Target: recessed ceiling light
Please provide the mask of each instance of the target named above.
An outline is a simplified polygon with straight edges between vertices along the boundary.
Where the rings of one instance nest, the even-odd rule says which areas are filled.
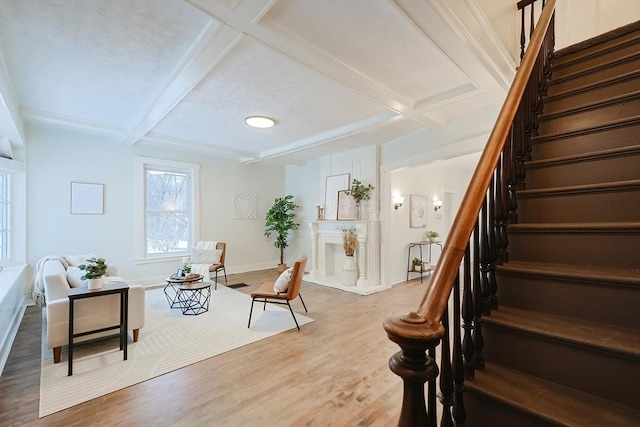
[[[245,119],[245,123],[251,127],[260,128],[269,128],[275,125],[275,121],[270,118],[262,116],[250,116]]]

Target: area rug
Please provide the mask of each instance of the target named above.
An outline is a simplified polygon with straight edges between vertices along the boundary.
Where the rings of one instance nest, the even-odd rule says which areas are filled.
[[[140,339],[134,344],[129,333],[128,361],[123,361],[123,352],[118,350],[118,338],[101,340],[90,344],[80,345],[74,348],[73,376],[67,377],[68,370],[66,347],[63,348],[61,363],[54,364],[52,350],[46,348],[46,320],[43,324],[43,335],[39,416],[42,417],[95,398],[237,348],[295,328],[290,311],[268,303],[265,311],[260,307],[254,310],[251,327],[247,329],[247,324],[251,300],[249,296],[220,285],[217,290],[212,290],[212,298],[208,312],[197,316],[183,316],[180,309],[169,309],[162,288],[146,291],[146,312],[145,327],[140,330]],[[314,320],[296,313],[296,317],[301,326]]]

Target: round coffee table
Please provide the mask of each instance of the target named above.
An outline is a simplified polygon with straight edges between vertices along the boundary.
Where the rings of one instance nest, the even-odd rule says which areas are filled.
[[[166,278],[167,283],[164,288],[164,292],[170,307],[171,308],[181,308],[184,315],[197,315],[208,311],[211,294],[210,286],[209,282],[202,282],[204,276],[200,275],[196,275],[191,277],[177,277],[171,276]]]

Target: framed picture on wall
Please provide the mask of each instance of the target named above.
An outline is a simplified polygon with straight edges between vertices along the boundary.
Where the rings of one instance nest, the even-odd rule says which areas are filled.
[[[338,192],[338,203],[337,220],[357,220],[356,204],[355,200],[352,195],[347,195],[347,190],[343,190]]]
[[[77,182],[71,182],[70,205],[70,214],[104,214],[104,185],[102,184],[85,183]]]
[[[326,180],[325,197],[325,201],[324,220],[337,220],[338,204],[338,192],[344,190],[349,190],[350,173],[338,175],[327,176]]]
[[[427,197],[425,196],[412,194],[410,197],[410,228],[425,228],[427,225]]]

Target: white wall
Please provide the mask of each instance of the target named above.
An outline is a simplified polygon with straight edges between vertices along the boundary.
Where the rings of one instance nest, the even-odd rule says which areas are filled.
[[[28,262],[32,267],[40,257],[53,254],[79,254],[91,252],[103,257],[110,263],[118,266],[120,275],[134,282],[145,284],[156,283],[177,269],[179,261],[136,265],[134,247],[136,233],[134,217],[135,203],[142,202],[135,199],[134,172],[135,156],[145,156],[200,164],[200,240],[226,241],[228,245],[226,261],[228,273],[276,267],[279,253],[270,240],[263,236],[265,215],[275,198],[284,195],[284,168],[259,164],[243,165],[236,161],[205,155],[151,147],[139,144],[131,146],[123,145],[99,135],[46,127],[32,126],[27,129],[27,159],[28,211],[27,230]],[[104,215],[70,215],[70,181],[105,184]],[[240,192],[258,194],[258,219],[233,219],[233,195]]]
[[[640,19],[640,1],[636,0],[557,0],[556,7],[556,24],[555,28],[556,42],[555,46],[556,50],[572,45],[636,21]],[[499,38],[511,55],[515,62],[519,64],[520,41],[520,16],[517,10],[515,1],[505,0],[474,0],[477,4],[489,21]],[[536,12],[540,11],[541,3],[539,0],[536,4]],[[529,20],[529,8],[527,8],[526,20]],[[528,28],[526,32],[528,38]]]

